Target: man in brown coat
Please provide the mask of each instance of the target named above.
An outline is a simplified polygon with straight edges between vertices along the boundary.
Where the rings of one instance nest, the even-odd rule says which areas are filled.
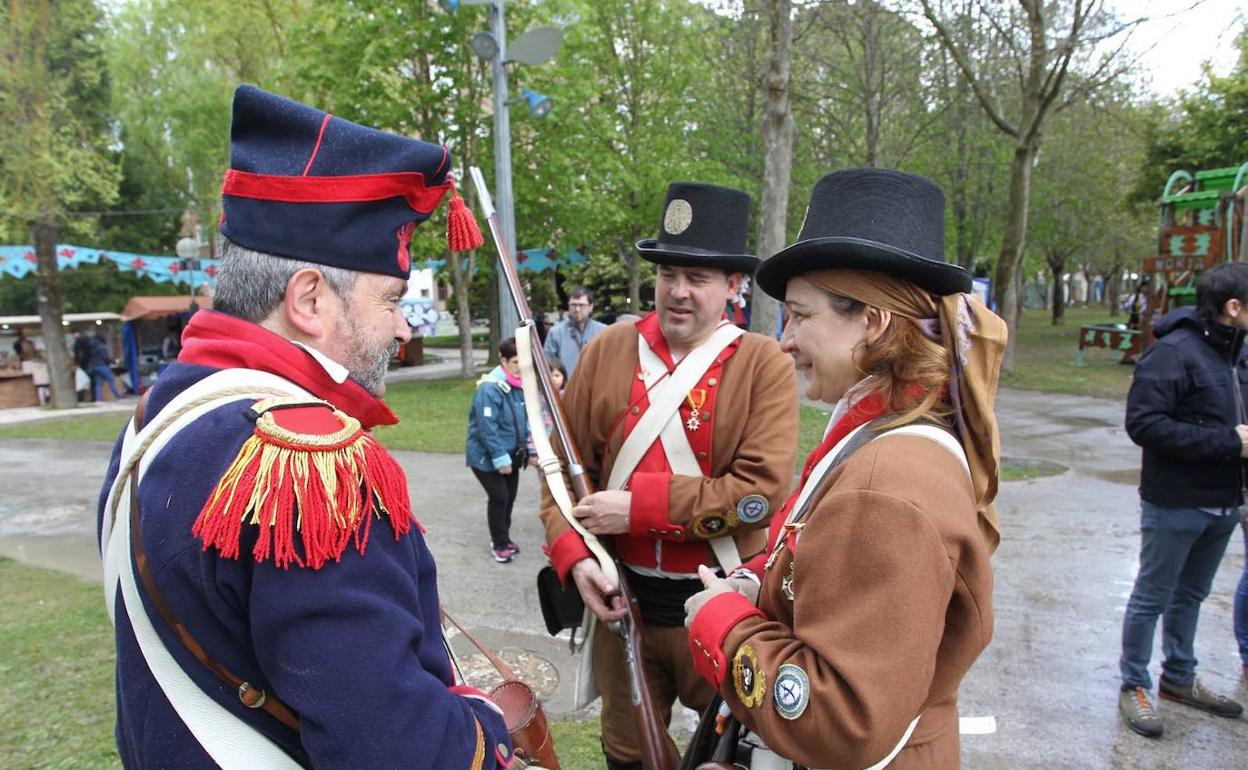
[[[696,572],[701,564],[731,569],[764,546],[771,513],[785,500],[792,476],[797,432],[797,401],[794,368],[775,340],[738,330],[723,317],[726,303],[758,260],[745,252],[750,198],[743,192],[703,184],[671,184],[659,238],[637,243],[639,254],[658,265],[655,311],[635,323],[610,326],[587,346],[562,400],[572,434],[599,491],[579,501],[570,512],[589,533],[599,537],[610,535],[644,619],[644,661],[649,686],[662,717],[668,720],[675,699],[698,711],[710,703],[714,690],[695,674],[683,621],[683,601],[702,588]],[[624,658],[619,640],[600,623],[594,636],[591,652],[597,688],[603,697],[602,726],[607,768],[642,768]],[[605,624],[628,613],[584,541],[546,491],[542,511],[550,560],[564,581],[571,577],[589,609]]]

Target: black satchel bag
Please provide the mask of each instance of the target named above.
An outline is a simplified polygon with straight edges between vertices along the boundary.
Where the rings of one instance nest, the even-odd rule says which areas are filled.
[[[548,632],[553,636],[565,629],[574,629],[580,626],[584,611],[583,601],[575,585],[570,581],[566,588],[561,582],[555,569],[549,565],[542,568],[537,575],[537,588],[540,606]]]

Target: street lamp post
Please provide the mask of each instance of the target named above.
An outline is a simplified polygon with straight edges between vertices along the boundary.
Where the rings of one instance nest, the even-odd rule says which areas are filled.
[[[491,61],[493,86],[493,134],[495,162],[494,199],[505,244],[514,257],[517,249],[511,167],[509,106],[515,101],[526,101],[534,118],[543,118],[553,106],[550,99],[525,89],[524,96],[514,99],[508,97],[508,77],[506,62],[511,61],[527,64],[539,64],[554,56],[562,42],[562,31],[554,27],[539,27],[526,31],[516,39],[512,53],[509,58],[504,11],[505,0],[437,0],[446,12],[453,12],[461,5],[489,5],[491,9],[490,32],[478,32],[471,40],[471,48],[479,57]],[[499,307],[500,337],[519,326],[519,316],[505,282],[499,281]]]
[[[510,147],[510,130],[506,60],[506,31],[504,15],[504,0],[495,0],[491,4],[491,30],[498,48],[492,59],[494,144],[495,162],[495,200],[506,247],[511,250],[513,259],[516,251],[514,206],[512,187]],[[498,284],[499,292],[499,303],[500,339],[510,336],[508,332],[519,327],[519,317],[513,300],[510,296],[506,282],[500,280]]]

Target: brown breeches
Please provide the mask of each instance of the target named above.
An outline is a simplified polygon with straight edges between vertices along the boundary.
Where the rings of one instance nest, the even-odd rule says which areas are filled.
[[[710,703],[715,693],[711,685],[695,673],[686,628],[648,628],[643,631],[643,659],[650,692],[659,716],[665,725],[670,722],[674,701],[678,698],[682,704],[701,713]],[[613,758],[624,761],[638,761],[641,757],[639,741],[634,721],[625,654],[620,638],[600,623],[597,627],[593,648],[594,667],[597,685],[602,697],[602,732],[605,751]]]

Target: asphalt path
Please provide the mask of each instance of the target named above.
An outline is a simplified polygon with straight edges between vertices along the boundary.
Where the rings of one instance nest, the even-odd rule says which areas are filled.
[[[995,638],[962,685],[959,708],[964,717],[993,717],[994,732],[963,736],[963,760],[966,768],[1224,768],[1248,766],[1248,723],[1211,717],[1167,701],[1159,704],[1167,729],[1161,741],[1141,738],[1122,725],[1116,711],[1119,639],[1123,611],[1136,570],[1139,544],[1138,451],[1122,431],[1122,404],[1114,401],[1003,390],[998,403],[1004,453],[1013,458],[1062,464],[1069,470],[1048,478],[1003,483],[998,500],[1004,538],[995,558]],[[415,514],[428,529],[427,538],[438,560],[442,602],[487,643],[501,649],[544,694],[551,715],[569,713],[577,659],[568,655],[564,641],[545,635],[533,582],[544,560],[536,511],[538,477],[530,470],[522,476],[512,535],[523,550],[512,564],[495,564],[488,551],[484,494],[459,455],[401,452],[396,455],[407,472]],[[97,442],[2,441],[0,447],[4,483],[0,501],[0,554],[99,581],[100,570],[95,538],[95,504],[110,448]],[[1237,532],[1204,606],[1196,645],[1201,678],[1214,689],[1248,702],[1231,626],[1232,599],[1244,562],[1244,540]],[[459,638],[453,640],[470,670],[484,669]],[[1160,632],[1152,669],[1158,671]]]

